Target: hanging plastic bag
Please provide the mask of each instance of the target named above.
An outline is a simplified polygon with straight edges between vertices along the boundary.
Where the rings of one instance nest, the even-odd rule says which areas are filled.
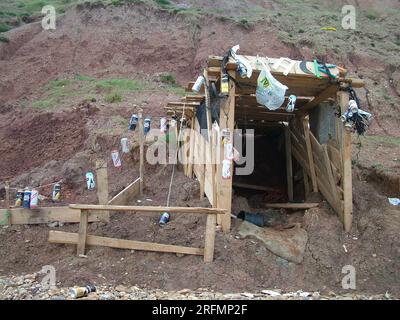
[[[282,84],[274,78],[269,70],[266,65],[262,62],[263,68],[258,78],[257,84],[256,95],[257,102],[265,106],[271,110],[276,110],[281,107],[285,100],[285,94],[288,87]]]

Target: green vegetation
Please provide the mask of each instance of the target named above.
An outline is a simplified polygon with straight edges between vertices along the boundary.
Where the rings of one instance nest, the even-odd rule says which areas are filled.
[[[169,0],[154,0],[155,3],[159,6],[163,8],[169,8],[173,5],[172,4]]]
[[[176,81],[173,75],[169,74],[164,74],[160,76],[160,80],[161,82],[166,84],[175,85],[176,83]]]
[[[105,96],[105,101],[109,103],[117,103],[122,101],[122,97],[121,93],[117,92],[114,92],[110,94]]]
[[[112,122],[122,127],[128,127],[129,123],[129,119],[123,117],[118,115],[119,116],[114,116],[111,118]]]
[[[13,28],[9,25],[5,24],[0,24],[0,32],[6,32],[12,29]]]
[[[6,37],[0,35],[0,42],[7,43],[9,42],[9,39]]]
[[[93,102],[98,101],[98,95],[102,96],[105,102],[110,103],[117,103],[123,101],[125,95],[134,92],[152,91],[157,90],[162,92],[171,93],[182,96],[185,94],[185,89],[177,85],[174,77],[169,74],[165,74],[161,81],[166,84],[161,88],[157,86],[152,82],[139,79],[118,78],[102,79],[98,79],[85,75],[77,75],[71,79],[58,79],[50,81],[44,88],[45,90],[42,99],[33,103],[33,107],[45,109],[52,109],[63,104],[63,102],[72,100],[71,98],[80,98]]]
[[[371,135],[369,136],[365,136],[365,139],[368,141],[372,141],[378,143],[384,143],[392,145],[394,147],[400,147],[400,137],[387,136]]]

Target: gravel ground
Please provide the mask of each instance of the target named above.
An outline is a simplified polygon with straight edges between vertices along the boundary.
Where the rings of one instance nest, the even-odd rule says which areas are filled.
[[[115,287],[102,286],[98,286],[96,292],[90,294],[86,297],[80,298],[80,300],[390,300],[395,299],[388,293],[370,296],[359,294],[351,293],[343,295],[336,295],[333,291],[326,295],[322,295],[318,292],[304,292],[300,290],[295,292],[284,293],[279,290],[262,290],[257,293],[247,293],[249,292],[221,294],[203,287],[193,291],[188,289],[184,289],[177,291],[166,292],[162,290],[148,290],[139,288],[135,286],[127,287],[120,285]],[[74,300],[69,294],[69,288],[47,288],[43,287],[40,280],[43,276],[37,273],[7,277],[0,277],[0,300]]]

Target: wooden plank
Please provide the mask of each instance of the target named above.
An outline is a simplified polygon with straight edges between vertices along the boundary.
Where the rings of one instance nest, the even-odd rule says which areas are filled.
[[[307,155],[307,159],[309,163],[310,169],[311,179],[313,190],[314,192],[318,192],[318,188],[316,178],[315,170],[314,165],[314,161],[312,153],[312,149],[310,139],[310,135],[311,133],[309,127],[309,119],[305,117],[302,119],[303,123],[304,137],[306,144]]]
[[[80,222],[80,214],[79,210],[70,209],[69,207],[39,207],[41,208],[33,209],[16,208],[8,209],[0,209],[0,217],[5,216],[7,210],[11,211],[11,216],[10,221],[12,225],[31,224],[46,224],[52,222],[57,221],[65,223],[76,223]],[[91,212],[89,216],[89,222],[97,222],[104,219],[96,212]]]
[[[108,178],[107,163],[100,160],[96,160],[96,165],[97,187],[97,192],[98,200],[99,204],[107,204],[108,202],[108,195],[109,197],[108,188]],[[109,211],[108,213],[104,213],[102,217],[103,221],[108,222],[110,221]]]
[[[187,171],[188,177],[192,178],[193,174],[194,153],[195,141],[195,132],[193,128],[190,131],[190,141],[188,161],[188,173]],[[192,118],[192,122],[193,124],[193,120]]]
[[[212,262],[214,258],[215,235],[216,227],[216,215],[208,215],[207,218],[206,228],[205,239],[204,258],[204,262]]]
[[[11,205],[10,200],[10,188],[9,183],[10,182],[6,181],[5,186],[5,208],[8,209],[9,209]],[[10,225],[11,225],[11,216],[9,215],[7,215],[7,224]]]
[[[343,123],[340,127],[341,135],[342,140],[340,144],[342,147],[342,164],[343,172],[342,185],[344,200],[343,215],[344,227],[346,232],[350,232],[352,226],[353,210],[353,206],[352,199],[353,201],[352,190],[352,167],[351,158],[352,154],[351,139],[351,133],[344,129]],[[349,92],[345,91],[340,91],[338,94],[338,98],[341,111],[341,115],[345,113],[348,107],[349,97]]]
[[[102,246],[121,249],[139,250],[146,251],[158,252],[173,253],[185,254],[200,255],[204,255],[204,249],[162,244],[137,241],[130,240],[126,240],[89,235],[87,237],[86,245],[91,246]],[[78,234],[58,231],[49,231],[49,243],[72,244],[78,244]]]
[[[142,197],[143,195],[145,182],[144,181],[144,143],[145,139],[144,134],[144,121],[142,112],[141,111],[138,115],[138,123],[139,135],[140,151],[139,172],[140,183],[139,192]]]
[[[237,181],[233,182],[233,187],[248,189],[252,190],[265,191],[275,191],[276,189],[270,187],[254,185],[251,184],[236,182]]]
[[[227,210],[227,214],[222,217],[222,228],[224,232],[229,232],[231,227],[231,217],[232,195],[232,185],[234,173],[234,166],[233,161],[230,161],[231,169],[231,179],[223,179],[221,174],[218,178],[219,189],[218,194],[218,207],[223,208]],[[225,105],[221,105],[220,112],[220,129],[221,131],[226,128],[230,130],[230,140],[233,144],[233,135],[235,116],[235,101],[236,89],[233,81],[230,81],[230,87],[228,100],[227,100]],[[221,142],[220,153],[220,167],[219,172],[222,173],[222,168],[224,157],[224,147]],[[235,72],[230,71],[231,77],[235,77]]]
[[[337,187],[332,170],[331,161],[330,161],[326,145],[322,145],[323,149],[324,150],[322,159],[320,160],[323,160],[325,165],[325,172],[327,173],[326,177],[331,187],[332,193],[332,197],[333,197],[335,201],[339,203],[340,197],[340,196],[337,191]]]
[[[274,208],[281,209],[279,208],[286,209],[307,209],[314,208],[319,206],[319,203],[268,203],[270,204],[265,204],[265,207],[268,208]]]
[[[286,162],[286,167],[287,181],[288,199],[289,201],[293,201],[293,196],[294,198],[293,191],[293,168],[292,161],[291,142],[289,128],[285,126],[285,142]]]
[[[85,250],[87,238],[88,220],[88,216],[89,214],[87,210],[81,210],[80,217],[80,221],[78,235],[77,251],[77,255],[83,255],[85,254]]]
[[[139,178],[130,184],[123,190],[114,197],[108,202],[108,205],[128,205],[130,201],[140,193],[140,178]]]
[[[332,161],[334,165],[339,171],[339,172],[341,176],[342,168],[342,163],[339,149],[335,146],[332,144],[337,141],[331,140],[329,140],[327,144],[328,152],[330,160]]]
[[[224,214],[228,211],[226,209],[216,208],[194,207],[173,207],[151,206],[129,206],[107,205],[98,205],[76,204],[71,204],[68,206],[72,209],[88,210],[105,211],[117,211],[130,212],[153,213],[161,213],[166,212],[175,213],[198,214]]]

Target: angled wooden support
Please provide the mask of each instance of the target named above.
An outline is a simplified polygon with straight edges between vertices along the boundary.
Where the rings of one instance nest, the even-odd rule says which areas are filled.
[[[334,97],[337,92],[339,88],[338,85],[332,85],[328,87],[321,93],[316,97],[301,108],[300,112],[303,113],[318,106],[320,103],[332,97]]]
[[[128,205],[130,201],[140,193],[140,178],[138,178],[119,193],[114,197],[106,204],[110,205]]]
[[[308,117],[304,117],[303,119],[302,117],[302,124],[304,133],[304,137],[306,145],[307,151],[307,159],[309,163],[310,171],[310,176],[312,184],[313,190],[314,192],[318,192],[317,180],[315,170],[314,161],[312,152],[312,148],[310,138],[310,134],[309,121]]]

